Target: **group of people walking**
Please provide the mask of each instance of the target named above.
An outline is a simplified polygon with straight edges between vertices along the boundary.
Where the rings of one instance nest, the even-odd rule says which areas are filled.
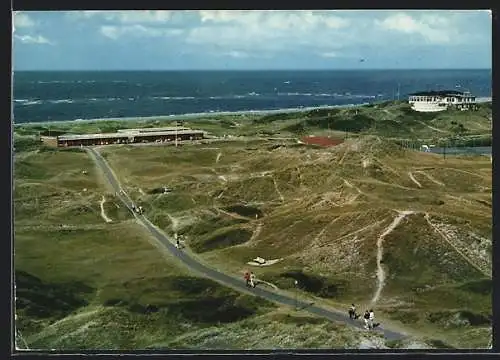
[[[364,328],[368,330],[371,330],[379,324],[374,324],[374,313],[373,309],[369,309],[371,310],[366,310],[364,314],[363,315],[364,324]],[[361,314],[357,314],[355,305],[353,303],[349,309],[349,316],[351,320],[354,320],[359,318]]]
[[[246,271],[244,275],[245,283],[246,281],[246,286],[249,287],[255,288],[256,284],[255,283],[255,276],[253,272],[250,272]]]

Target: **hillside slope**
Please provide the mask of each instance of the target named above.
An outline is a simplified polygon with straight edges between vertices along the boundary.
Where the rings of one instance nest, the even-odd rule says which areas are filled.
[[[376,137],[363,137],[329,149],[292,146],[275,147],[265,142],[236,143],[218,143],[210,148],[191,147],[158,149],[121,147],[102,149],[105,155],[129,191],[146,210],[150,218],[170,233],[177,232],[185,237],[188,245],[204,260],[234,273],[241,273],[255,256],[281,260],[274,265],[256,268],[259,277],[284,289],[293,289],[293,279],[299,280],[302,293],[342,306],[354,301],[363,306],[376,306],[378,313],[388,320],[419,328],[446,332],[458,346],[456,331],[471,331],[470,341],[475,347],[489,330],[491,311],[491,165],[486,157],[454,157],[445,159],[433,154],[405,151],[394,144]],[[151,194],[150,190],[165,185],[174,190],[167,194]]]

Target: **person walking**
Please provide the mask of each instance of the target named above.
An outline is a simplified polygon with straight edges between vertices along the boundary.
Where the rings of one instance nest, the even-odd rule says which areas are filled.
[[[351,307],[349,309],[349,316],[351,320],[357,318],[356,309],[355,305],[353,304],[351,304]]]
[[[250,284],[254,289],[256,285],[255,282],[255,275],[252,271],[250,274]]]
[[[374,313],[373,309],[370,309],[369,316],[369,325],[370,329],[373,329],[374,327]]]
[[[250,273],[247,271],[245,271],[244,275],[244,279],[246,283],[246,286],[249,287],[250,285]]]
[[[174,237],[176,244],[177,245],[175,245],[177,249],[180,249],[180,241],[177,233],[175,231],[174,236]]]
[[[370,320],[369,321],[370,317],[370,314],[368,310],[366,310],[363,317],[364,318],[364,322],[365,326],[364,326],[366,330],[370,330],[369,322]]]

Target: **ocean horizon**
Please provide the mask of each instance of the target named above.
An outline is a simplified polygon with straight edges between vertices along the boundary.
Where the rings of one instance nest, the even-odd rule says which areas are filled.
[[[322,107],[352,106],[405,98],[410,93],[427,90],[452,90],[469,91],[477,97],[491,97],[492,78],[491,69],[445,69],[375,70],[363,69],[359,70],[150,70],[118,70],[110,71],[88,70],[41,71],[25,70],[13,72],[13,116],[15,124],[80,120],[192,116],[208,114],[255,113],[264,112],[293,111]]]

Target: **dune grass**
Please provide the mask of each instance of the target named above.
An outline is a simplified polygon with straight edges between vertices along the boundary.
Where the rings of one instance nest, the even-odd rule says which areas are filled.
[[[378,285],[376,276],[378,240],[400,211],[414,211],[383,239],[381,264],[386,276],[379,301],[374,305],[379,319],[414,333],[428,347],[486,347],[491,336],[491,162],[485,156],[443,156],[404,150],[394,142],[381,140],[377,135],[410,140],[435,141],[459,134],[464,141],[491,136],[491,109],[482,108],[474,114],[450,111],[438,114],[416,114],[409,112],[406,105],[390,103],[352,109],[321,109],[303,113],[207,118],[186,121],[184,125],[214,133],[262,137],[174,147],[108,146],[100,150],[134,201],[143,206],[149,219],[169,234],[180,233],[195,256],[214,267],[236,275],[252,267],[246,263],[256,257],[281,260],[273,266],[254,268],[258,277],[293,295],[294,279],[299,281],[299,296],[328,306],[345,307],[352,302],[366,308]],[[16,127],[14,199],[18,326],[30,347],[73,349],[128,349],[158,347],[183,348],[386,347],[421,346],[407,342],[385,344],[378,339],[310,317],[292,320],[276,306],[236,292],[191,273],[158,247],[114,196],[86,154],[78,149],[55,150],[40,145],[32,135],[45,129],[45,124]],[[329,149],[300,145],[288,140],[266,140],[265,137],[297,137],[304,133],[351,138],[346,143]],[[80,132],[110,131],[125,122],[93,122],[56,125],[53,130]],[[139,119],[126,123],[126,127],[169,126],[171,119]],[[303,340],[300,335],[302,327],[315,336]],[[103,211],[112,221],[106,222],[100,211],[104,196]],[[171,191],[165,194],[157,191],[166,185]]]
[[[151,349],[247,349],[387,347],[380,335],[367,333],[278,306],[262,299],[240,293],[192,273],[156,244],[144,228],[139,225],[107,189],[85,152],[59,150],[49,152],[35,152],[19,160],[21,167],[37,169],[31,177],[29,172],[15,173],[15,244],[16,326],[24,341],[17,339],[18,347],[23,348],[25,343],[31,349],[83,350],[87,349],[122,350]],[[225,208],[225,229],[247,221],[234,219],[263,213],[256,208],[240,204]],[[196,222],[191,229],[192,234],[204,232],[204,227]],[[104,195],[103,209],[112,222],[106,222],[101,215],[100,203]],[[217,215],[201,217],[207,225]]]
[[[473,295],[459,288],[462,284],[488,280],[491,275],[491,206],[491,164],[486,157],[476,156],[442,157],[438,155],[410,151],[376,137],[360,137],[330,149],[313,149],[309,147],[273,147],[273,141],[252,145],[241,143],[219,143],[209,148],[185,147],[181,150],[173,148],[146,148],[112,147],[101,149],[120,178],[131,186],[156,187],[166,175],[174,192],[160,195],[169,206],[155,206],[159,201],[152,196],[139,197],[154,215],[161,210],[171,218],[178,219],[176,230],[185,236],[188,245],[209,263],[232,273],[239,273],[250,266],[245,263],[258,256],[268,259],[283,258],[278,264],[256,269],[259,277],[284,289],[293,289],[293,279],[299,277],[306,283],[301,288],[301,294],[319,298],[330,304],[368,303],[376,288],[377,240],[397,215],[396,210],[415,211],[384,239],[382,264],[388,276],[378,306],[380,316],[419,329],[437,329],[449,343],[462,347],[456,329],[431,320],[424,314],[441,312],[463,319],[458,322],[463,332],[488,331],[489,323],[467,322],[467,311],[476,316],[486,318],[491,314],[491,292]],[[258,209],[260,213],[257,218],[219,210],[242,205]],[[129,158],[149,160],[157,172],[142,174]],[[439,288],[447,293],[446,301],[433,301],[431,294]],[[172,232],[172,223],[164,223],[164,230]],[[195,201],[201,195],[209,195],[206,201]],[[229,240],[238,230],[242,231],[236,240]],[[185,206],[177,205],[180,198],[185,198]],[[168,167],[168,175],[162,172],[161,166]],[[395,306],[399,301],[407,307]],[[183,226],[182,219],[191,220]],[[409,314],[418,319],[412,322]]]
[[[140,226],[108,195],[107,215],[114,221],[110,224],[105,222],[100,215],[98,201],[105,190],[93,172],[93,165],[84,153],[57,151],[50,154],[36,154],[22,164],[40,169],[32,179],[26,173],[16,174],[15,206],[16,210],[15,233],[16,305],[18,318],[17,325],[30,348],[82,349],[87,348],[116,349],[131,349],[151,346],[155,342],[168,340],[185,333],[186,328],[193,330],[225,323],[232,323],[264,312],[274,307],[270,303],[239,293],[191,273],[151,242],[150,235]],[[26,215],[27,204],[39,201],[30,215]],[[76,214],[71,211],[80,206],[93,209]],[[80,193],[85,185],[87,196],[82,200]],[[41,183],[34,190],[32,183],[35,179]],[[86,168],[90,173],[83,175],[80,170]]]

